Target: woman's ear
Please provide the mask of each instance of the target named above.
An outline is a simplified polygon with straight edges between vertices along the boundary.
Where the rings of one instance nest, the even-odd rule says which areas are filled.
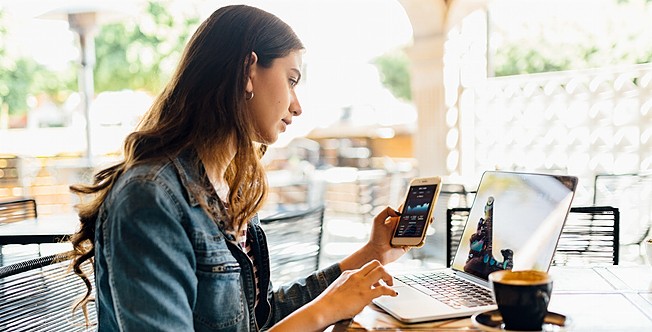
[[[250,65],[252,65],[256,64],[258,60],[258,56],[257,56],[256,52],[252,51],[250,58]]]
[[[256,66],[258,59],[256,52],[252,52],[250,57],[249,60],[249,77],[247,78],[247,82],[246,91],[249,92],[253,92],[253,84],[252,80],[256,73],[256,70],[257,66]]]

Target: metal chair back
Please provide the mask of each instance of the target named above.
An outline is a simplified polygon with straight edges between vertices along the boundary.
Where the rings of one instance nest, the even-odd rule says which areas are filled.
[[[261,225],[265,232],[270,255],[270,265],[272,280],[276,286],[300,277],[305,277],[319,268],[319,263],[324,217],[324,205],[311,208],[297,211],[285,211],[260,219]]]
[[[446,241],[446,252],[447,256],[446,263],[447,267],[451,267],[458,247],[470,212],[470,208],[466,207],[461,207],[459,208],[452,208],[447,210],[446,223],[447,234]]]
[[[5,200],[0,200],[0,224],[20,221],[28,219],[34,218],[38,217],[36,203],[35,199],[23,197],[24,198],[16,198]]]
[[[81,308],[73,312],[73,305],[86,293],[87,289],[83,281],[69,269],[70,260],[66,253],[58,255],[51,255],[33,259],[6,266],[0,268],[0,331],[94,331],[97,320],[94,303],[89,301],[88,310],[89,319],[88,326]],[[84,269],[90,276],[91,286],[94,279],[89,263]]]
[[[598,206],[602,205],[607,206],[612,206],[618,208],[620,212],[620,245],[624,246],[635,245],[640,245],[649,234],[652,227],[652,188],[652,174],[597,174],[594,180],[594,188],[593,205]]]
[[[619,230],[620,216],[619,209],[611,206],[591,206],[589,207],[572,207],[562,231],[553,260],[553,265],[619,265]]]

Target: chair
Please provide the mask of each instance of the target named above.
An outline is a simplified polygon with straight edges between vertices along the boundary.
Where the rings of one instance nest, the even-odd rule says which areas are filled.
[[[619,209],[611,206],[592,206],[588,207],[572,207],[562,231],[552,263],[557,266],[580,265],[617,265],[619,261],[619,226],[620,218]],[[471,208],[454,208],[447,211],[447,266],[450,267],[460,241]]]
[[[35,199],[27,197],[19,197],[17,198],[6,199],[0,200],[0,225],[5,224],[22,221],[24,220],[37,218],[37,207]],[[3,248],[3,244],[0,244],[0,265],[4,265],[16,261],[11,259],[5,259]],[[13,254],[13,258],[18,260],[30,258],[33,255]],[[38,246],[38,256],[40,256],[40,246]]]
[[[0,200],[0,224],[20,221],[37,217],[37,210],[36,203],[35,199],[31,198],[21,197],[23,198],[16,198],[5,200]]]
[[[588,207],[572,207],[562,231],[552,265],[619,265],[619,235],[620,213],[618,208],[607,206],[592,206]]]
[[[446,252],[447,256],[446,263],[447,267],[451,267],[453,259],[458,247],[470,212],[470,208],[466,207],[456,208],[447,209],[446,224],[447,233],[446,242]]]
[[[605,205],[617,207],[621,213],[620,236],[620,246],[636,246],[636,249],[640,249],[640,245],[649,234],[652,224],[652,185],[652,174],[597,174],[594,180],[594,188],[593,205]]]
[[[261,225],[265,232],[269,249],[272,279],[275,285],[279,285],[310,274],[319,268],[320,251],[325,207],[321,205],[309,209],[294,211],[285,211],[260,219]]]
[[[69,269],[70,260],[66,253],[58,255],[50,255],[0,267],[0,322],[0,331],[94,331],[97,320],[94,302],[88,302],[89,325],[87,327],[82,308],[72,312],[73,305],[86,293],[87,289],[83,281]],[[92,271],[90,264],[86,264],[83,269],[90,275],[91,285],[94,285]]]

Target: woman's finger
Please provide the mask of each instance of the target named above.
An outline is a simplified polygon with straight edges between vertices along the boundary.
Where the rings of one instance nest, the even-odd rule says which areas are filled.
[[[366,278],[370,278],[374,283],[378,283],[381,279],[385,284],[392,286],[393,284],[393,277],[386,271],[382,265],[381,265],[368,272],[365,276]]]
[[[382,266],[380,262],[377,260],[372,260],[361,267],[359,271],[360,272],[362,276],[366,276],[372,271],[376,268]]]
[[[374,298],[385,295],[393,296],[397,296],[398,292],[394,290],[394,289],[388,286],[384,286],[380,285],[382,286],[376,287],[372,290],[371,291],[372,295]]]
[[[399,212],[388,206],[383,210],[375,217],[375,221],[379,223],[385,223],[388,218],[393,217],[397,217],[401,215]]]

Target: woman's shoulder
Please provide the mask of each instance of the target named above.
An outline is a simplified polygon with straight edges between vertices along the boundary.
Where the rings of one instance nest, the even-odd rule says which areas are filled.
[[[178,182],[178,177],[175,175],[174,168],[170,160],[163,160],[159,161],[153,161],[137,164],[126,169],[119,179],[116,185],[121,184],[126,184],[134,181],[162,183],[173,182]]]
[[[150,161],[131,166],[118,178],[111,191],[115,195],[156,195],[160,197],[166,196],[182,204],[197,205],[198,197],[204,193],[197,188],[203,188],[202,178],[201,173],[197,172],[195,167],[189,164],[184,164],[181,157],[172,158]]]
[[[122,195],[128,195],[132,193],[139,195],[145,195],[149,192],[156,192],[160,193],[165,192],[168,194],[182,193],[182,184],[171,162],[163,160],[144,163],[135,165],[125,170],[117,180],[111,191],[115,194]]]

